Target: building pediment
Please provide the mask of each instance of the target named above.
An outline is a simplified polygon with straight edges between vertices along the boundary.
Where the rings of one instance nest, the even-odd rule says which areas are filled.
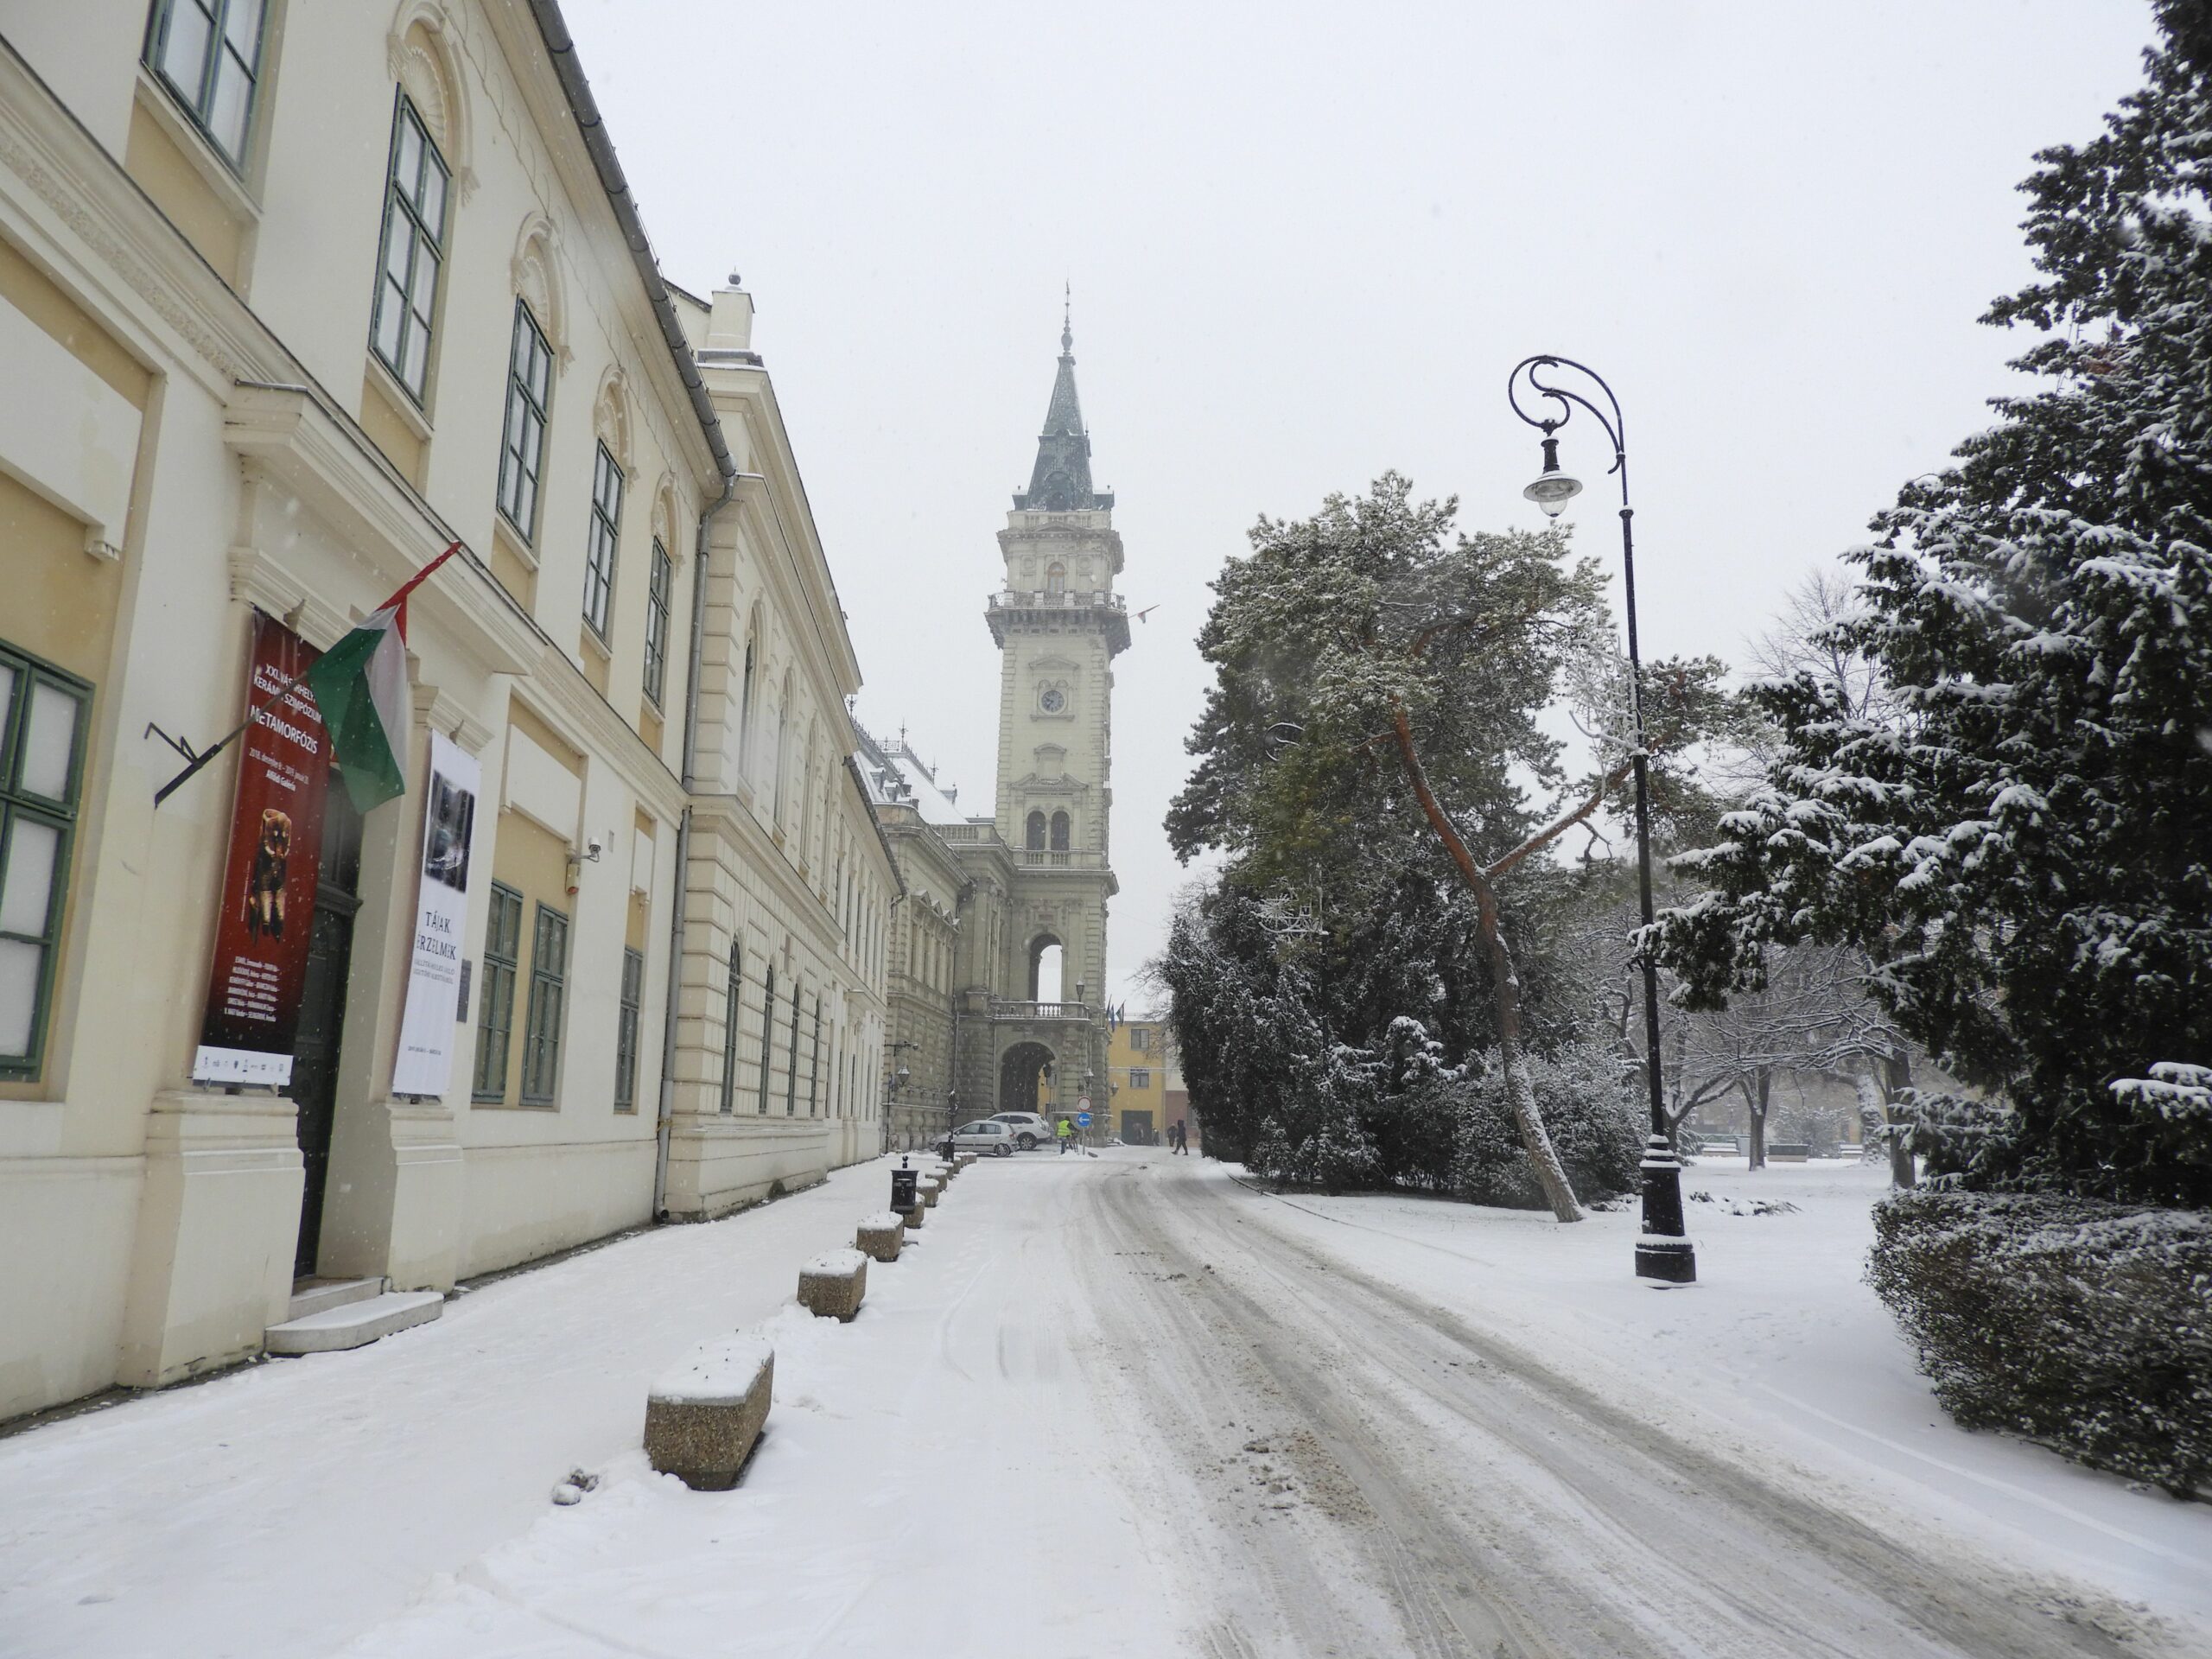
[[[1067,777],[1064,772],[1048,777],[1034,772],[1014,781],[1014,790],[1024,797],[1046,797],[1057,796],[1079,798],[1090,793],[1091,785]]]

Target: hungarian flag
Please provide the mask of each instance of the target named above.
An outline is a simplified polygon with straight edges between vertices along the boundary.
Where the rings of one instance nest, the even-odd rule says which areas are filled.
[[[459,549],[456,542],[404,584],[385,604],[322,654],[302,677],[314,696],[349,795],[357,809],[364,813],[404,791],[410,709],[405,660],[406,604],[409,594]]]

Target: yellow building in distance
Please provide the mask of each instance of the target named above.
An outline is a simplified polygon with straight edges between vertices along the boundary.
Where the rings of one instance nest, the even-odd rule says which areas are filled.
[[[1115,1028],[1109,1044],[1109,1074],[1112,1087],[1109,1131],[1129,1145],[1163,1145],[1171,1120],[1165,1116],[1168,1033],[1164,1020],[1124,1020]]]

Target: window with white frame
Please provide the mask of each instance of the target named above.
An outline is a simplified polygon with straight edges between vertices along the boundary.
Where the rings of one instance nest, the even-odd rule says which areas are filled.
[[[233,170],[243,171],[260,71],[265,0],[157,0],[150,16],[145,58],[148,67]]]
[[[616,567],[620,523],[625,480],[623,473],[603,442],[596,446],[590,522],[588,534],[583,611],[584,620],[602,641],[607,637],[611,615],[611,598]]]
[[[550,402],[552,354],[545,337],[524,301],[517,300],[511,352],[510,379],[503,435],[498,504],[501,514],[526,543],[533,539]]]
[[[425,400],[438,290],[445,257],[449,198],[449,170],[410,100],[404,92],[398,94],[393,125],[371,343],[372,353],[418,405]]]

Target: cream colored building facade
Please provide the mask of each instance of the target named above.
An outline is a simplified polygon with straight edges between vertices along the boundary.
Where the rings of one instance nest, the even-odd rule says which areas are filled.
[[[842,722],[860,677],[741,290],[696,300],[661,283],[552,0],[204,0],[0,1],[0,354],[16,389],[0,417],[0,1419],[118,1384],[156,1386],[257,1353],[302,1272],[432,1289],[652,1218],[717,1213],[876,1149],[893,866],[852,767]],[[238,768],[230,751],[156,809],[153,794],[182,762],[149,727],[204,747],[240,722],[254,610],[326,648],[450,540],[464,547],[410,606],[409,792],[324,839],[321,1095],[192,1083]],[[464,953],[475,976],[442,1097],[393,1095],[434,730],[482,766]]]

